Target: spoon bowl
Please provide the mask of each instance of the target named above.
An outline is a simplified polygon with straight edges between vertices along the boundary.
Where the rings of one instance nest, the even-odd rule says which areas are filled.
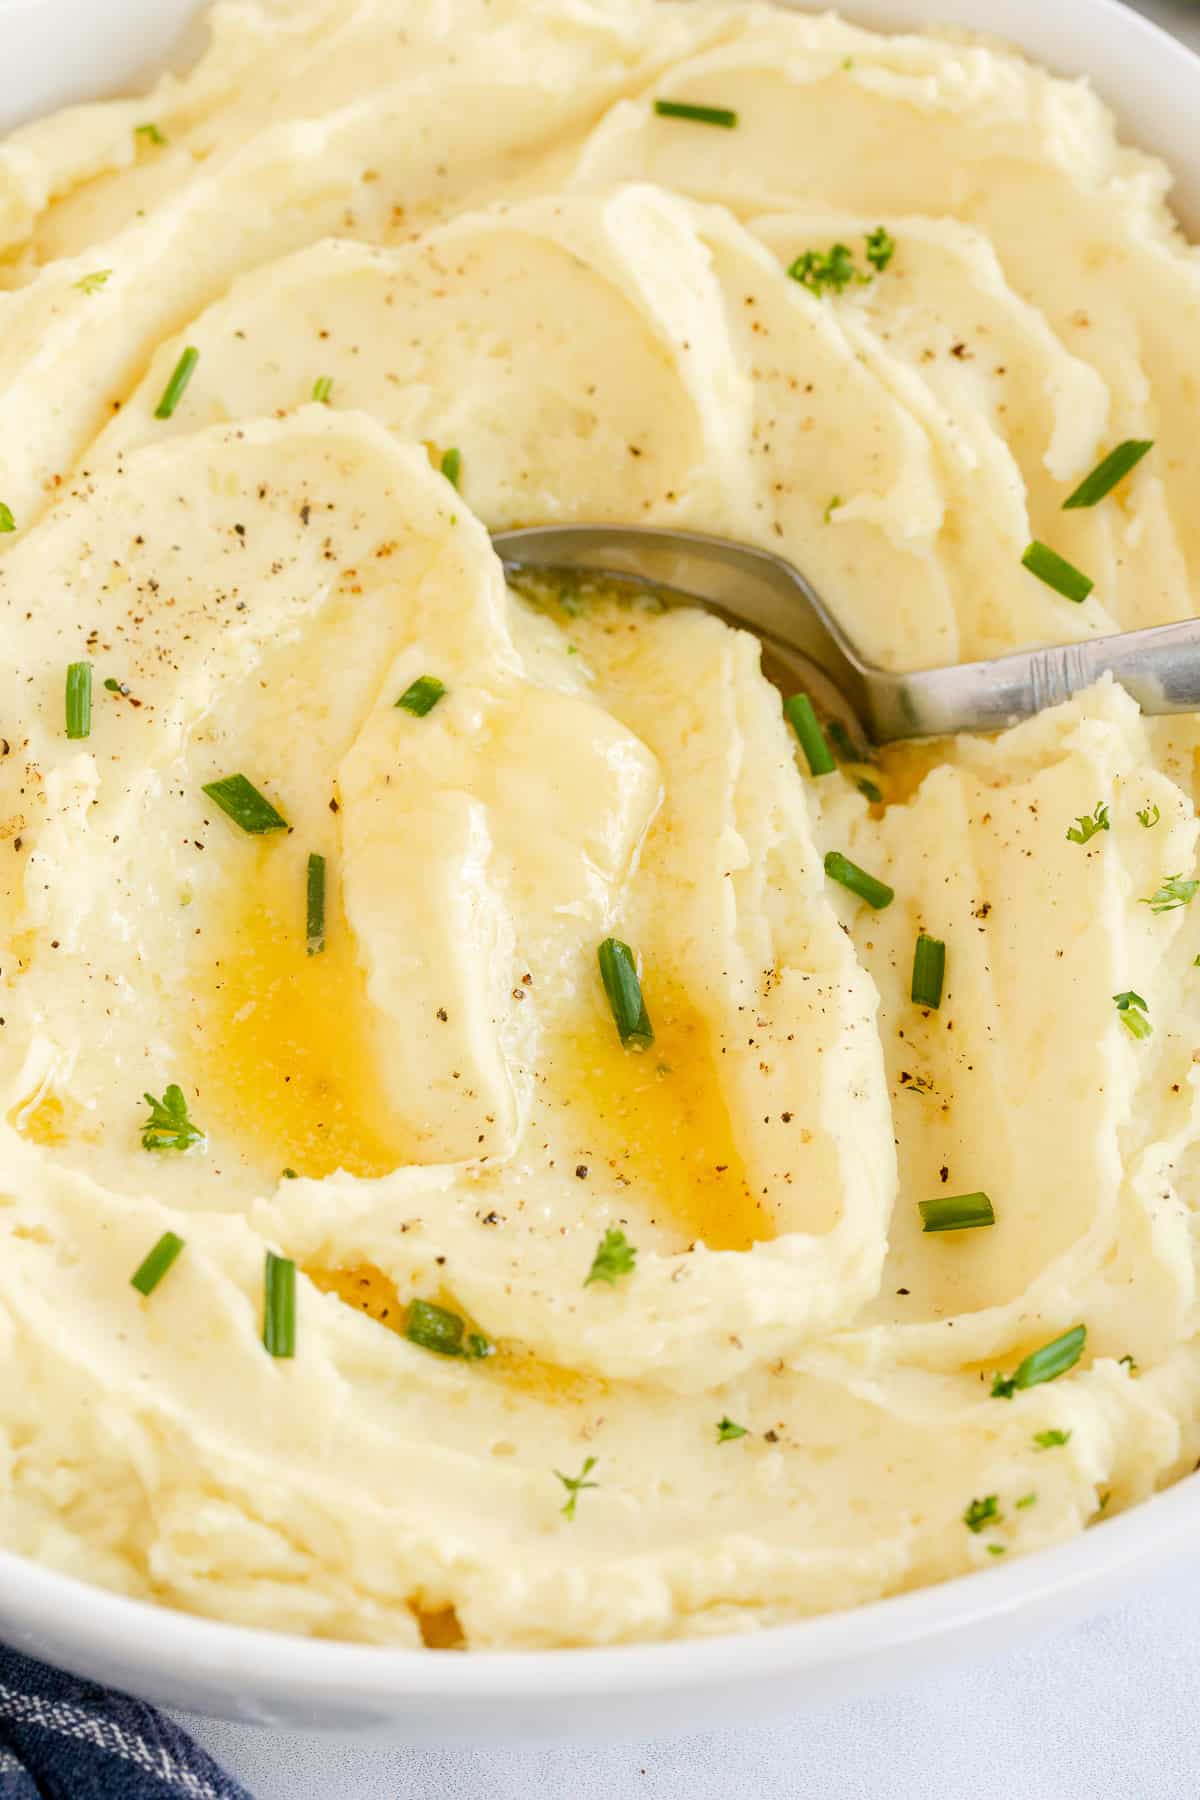
[[[755,632],[763,645],[763,671],[785,695],[805,690],[825,717],[839,719],[859,745],[1003,729],[1073,696],[1110,672],[1149,715],[1200,711],[1200,619],[1022,651],[999,658],[904,674],[881,669],[862,656],[806,577],[783,557],[715,536],[663,528],[583,524],[528,528],[492,534],[494,546],[508,575],[604,579],[618,587],[650,590],[670,603],[699,605],[738,627]]]

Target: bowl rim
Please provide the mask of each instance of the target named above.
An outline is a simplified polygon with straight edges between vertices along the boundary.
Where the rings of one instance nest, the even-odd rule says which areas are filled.
[[[431,1655],[428,1650],[318,1638],[222,1621],[117,1593],[0,1547],[0,1621],[12,1646],[38,1656],[52,1639],[54,1660],[85,1675],[106,1669],[119,1646],[122,1681],[135,1669],[151,1690],[161,1674],[229,1691],[240,1685],[294,1699],[410,1703],[593,1701],[654,1692],[670,1695],[891,1660],[902,1649],[949,1645],[990,1626],[996,1631],[1018,1615],[1073,1619],[1131,1580],[1200,1543],[1200,1463],[1196,1471],[1123,1511],[1039,1550],[916,1589],[790,1622],[696,1637],[595,1646],[470,1651],[467,1655]],[[984,14],[1004,9],[996,37],[1052,69],[1092,77],[1120,123],[1122,139],[1165,158],[1173,176],[1171,204],[1200,233],[1200,149],[1182,160],[1171,140],[1174,103],[1193,108],[1200,77],[1200,56],[1155,22],[1111,0],[943,0],[850,0],[838,10],[852,22],[892,33],[946,25],[988,35]],[[822,0],[776,0],[803,12],[823,12]]]
[[[999,1566],[983,1567],[935,1584],[792,1622],[704,1637],[574,1648],[477,1650],[461,1655],[305,1636],[220,1621],[107,1590],[0,1549],[0,1616],[37,1633],[50,1613],[70,1620],[71,1662],[90,1669],[118,1643],[149,1671],[169,1667],[180,1676],[209,1676],[302,1696],[354,1695],[358,1700],[529,1700],[533,1691],[544,1702],[614,1698],[651,1689],[664,1694],[748,1682],[819,1667],[827,1669],[1001,1625],[1016,1612],[1060,1610],[1065,1621],[1078,1617],[1080,1590],[1119,1587],[1135,1569],[1145,1570],[1200,1542],[1200,1469],[1127,1509],[1058,1542]]]

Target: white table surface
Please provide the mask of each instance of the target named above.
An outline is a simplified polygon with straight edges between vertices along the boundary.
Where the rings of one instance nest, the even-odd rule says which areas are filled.
[[[716,1732],[682,1742],[580,1750],[554,1748],[525,1752],[385,1749],[368,1743],[261,1731],[178,1715],[181,1721],[258,1800],[936,1800],[1189,1800],[1200,1791],[1200,1545],[1193,1561],[1120,1607],[1081,1627],[916,1689],[797,1715],[796,1723],[768,1730]],[[1200,47],[1200,0],[1141,0],[1143,10]]]

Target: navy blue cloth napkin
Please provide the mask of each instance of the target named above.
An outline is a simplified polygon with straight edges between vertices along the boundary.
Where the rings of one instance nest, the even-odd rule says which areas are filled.
[[[182,1731],[149,1705],[49,1667],[0,1646],[0,1800],[252,1800],[245,1790],[230,1778]]]

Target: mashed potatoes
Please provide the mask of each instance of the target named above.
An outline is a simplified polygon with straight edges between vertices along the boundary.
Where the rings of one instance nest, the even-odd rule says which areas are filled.
[[[1196,1254],[1200,914],[1193,913],[1195,723],[1149,721],[1110,683],[1003,736],[891,752],[880,765],[810,778],[750,639],[699,613],[509,593],[486,530],[525,522],[610,519],[703,528],[776,549],[806,569],[869,656],[901,669],[1191,616],[1200,560],[1196,433],[1200,268],[1164,210],[1164,169],[1118,144],[1100,103],[1000,48],[867,32],[765,7],[616,0],[317,0],[220,6],[199,68],[146,99],[77,109],[19,133],[0,149],[0,496],[16,528],[0,537],[0,1356],[0,1544],[108,1587],[220,1618],[326,1636],[471,1647],[590,1644],[738,1630],[871,1599],[1066,1537],[1191,1469],[1199,1450]],[[638,953],[654,1045],[623,1048],[596,967],[607,936]],[[296,1264],[295,1356],[263,1348],[266,1251]],[[1155,448],[1100,506],[1063,512],[1067,492],[1125,438]],[[993,1394],[993,1378],[1082,1323],[1083,1355],[1058,1378]],[[204,789],[239,772],[288,826],[245,832]],[[918,1202],[985,1190],[991,1228],[924,1234]],[[1074,606],[1020,565],[1038,537],[1096,582]],[[147,1104],[176,1083],[200,1142],[143,1146]],[[948,945],[941,1008],[914,1006],[908,989],[919,930]],[[896,891],[879,912],[824,876],[824,853],[842,851]],[[67,737],[63,685],[71,662],[92,666],[90,734]],[[843,242],[863,280],[804,284],[788,269]],[[414,1300],[441,1307],[477,1355],[436,1354]],[[129,1278],[166,1231],[186,1247],[148,1296]],[[659,99],[736,111],[733,129],[656,113]],[[307,942],[311,858],[325,858],[325,917]],[[445,688],[427,712],[395,704],[423,676]],[[186,347],[199,353],[173,408],[159,404]],[[882,225],[895,253],[869,262],[864,241]]]

